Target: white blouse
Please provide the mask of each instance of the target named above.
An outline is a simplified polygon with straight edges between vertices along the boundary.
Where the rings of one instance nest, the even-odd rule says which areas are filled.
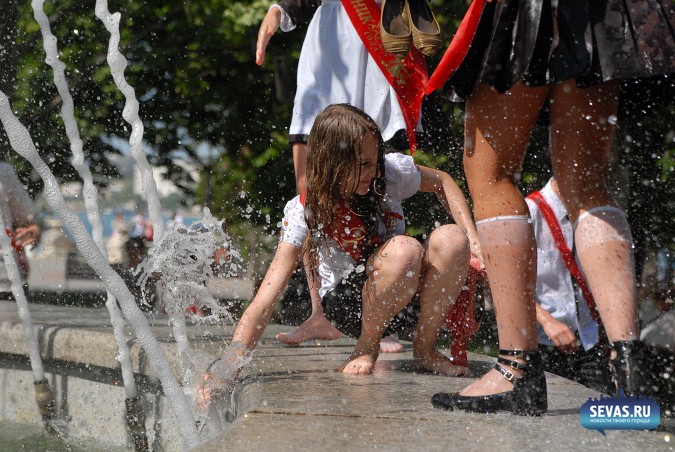
[[[385,154],[385,168],[386,192],[383,200],[385,204],[386,219],[378,225],[378,236],[384,241],[405,233],[405,219],[402,207],[402,201],[410,197],[419,191],[421,178],[420,173],[412,157],[397,153]],[[319,292],[321,297],[337,286],[339,282],[353,271],[361,272],[366,270],[362,265],[358,265],[352,256],[331,239],[322,240],[318,251],[319,257],[319,267],[318,271],[321,281]],[[305,219],[305,209],[300,200],[300,195],[289,201],[286,205],[282,222],[282,236],[281,240],[299,248],[303,247],[308,234],[308,229]]]

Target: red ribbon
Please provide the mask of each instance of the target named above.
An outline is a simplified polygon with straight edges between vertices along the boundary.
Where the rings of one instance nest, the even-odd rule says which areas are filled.
[[[477,258],[471,257],[470,266],[465,285],[454,304],[450,310],[446,318],[446,324],[452,336],[452,341],[450,349],[450,357],[454,365],[463,366],[468,366],[467,346],[470,338],[479,330],[480,324],[475,318],[474,313],[474,304],[476,296],[477,283],[479,279],[486,280],[486,271],[482,268]]]
[[[25,257],[23,247],[19,245],[16,241],[15,235],[14,235],[13,231],[8,228],[5,228],[6,234],[11,240],[11,245],[17,254],[18,260],[19,265],[23,272],[23,278],[27,277],[29,269],[28,263]]]
[[[442,87],[451,75],[459,66],[467,53],[475,33],[485,0],[474,0],[434,73],[428,78],[426,62],[421,52],[413,48],[402,62],[385,50],[380,37],[379,25],[381,11],[375,0],[341,0],[346,12],[369,54],[380,68],[383,74],[395,91],[405,119],[411,155],[417,148],[415,128],[419,119],[421,105],[424,95]]]
[[[480,17],[486,0],[474,0],[470,6],[451,42],[449,46],[435,70],[425,86],[425,93],[429,94],[443,86],[448,79],[457,69],[465,57],[469,49],[477,28]]]
[[[342,0],[342,4],[355,29],[367,50],[395,91],[405,119],[411,155],[416,150],[417,144],[415,130],[419,118],[421,103],[425,93],[424,87],[428,79],[426,63],[423,56],[417,49],[413,49],[401,63],[394,55],[386,51],[382,43],[379,28],[381,9],[374,0]]]
[[[374,247],[384,242],[380,238],[375,235],[367,236],[367,226],[356,213],[343,204],[336,209],[333,223],[326,228],[325,227],[326,235],[338,245],[338,247],[350,255],[355,262],[359,262],[363,254],[364,249],[368,246]],[[300,196],[300,201],[301,205],[305,206],[307,191],[305,190]]]
[[[569,272],[581,290],[584,298],[589,308],[592,317],[594,321],[599,322],[599,318],[596,306],[591,292],[577,264],[573,254],[566,243],[559,223],[552,209],[543,197],[540,191],[534,191],[527,198],[536,202],[544,219],[548,226],[557,247]]]

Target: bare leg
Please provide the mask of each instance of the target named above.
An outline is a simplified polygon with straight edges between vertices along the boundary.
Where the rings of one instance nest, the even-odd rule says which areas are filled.
[[[307,165],[306,161],[307,157],[307,145],[304,143],[296,143],[298,142],[292,144],[293,150],[293,156],[296,185],[296,190],[297,194],[302,194],[306,189],[306,169]]]
[[[310,290],[310,295],[312,307],[312,312],[309,318],[305,321],[295,330],[289,333],[280,333],[275,336],[278,341],[288,345],[297,345],[303,342],[311,340],[335,340],[339,338],[341,333],[325,318],[319,294],[319,278],[315,271],[312,270],[309,261],[309,257],[306,252],[303,258],[303,264],[305,269]]]
[[[456,299],[467,277],[470,258],[468,238],[457,225],[444,225],[433,231],[427,240],[422,265],[422,274],[420,286],[420,318],[415,330],[413,345],[415,364],[425,370],[445,375],[453,376],[468,375],[468,367],[453,365],[451,360],[436,349],[439,332],[444,323],[449,310]]]
[[[367,266],[368,278],[365,283],[363,290],[362,331],[353,352],[344,365],[340,367],[341,371],[353,374],[367,374],[371,373],[379,353],[379,345],[383,334],[393,317],[408,304],[418,289],[423,251],[421,244],[415,239],[404,236],[397,236],[386,242],[369,260]]]
[[[577,88],[574,82],[570,80],[552,88],[551,127],[552,158],[555,175],[566,207],[573,223],[579,221],[575,231],[575,241],[578,257],[593,295],[610,342],[637,339],[639,330],[632,250],[629,227],[624,215],[619,212],[608,212],[598,207],[615,205],[608,188],[610,155],[614,135],[619,96],[619,83],[614,81],[583,89]],[[593,208],[597,213],[579,220],[584,213]]]
[[[499,94],[487,85],[478,85],[467,103],[464,167],[474,205],[476,221],[503,216],[528,216],[527,206],[514,181],[514,174],[520,169],[530,136],[541,108],[547,96],[548,87],[528,88],[521,85],[514,85],[511,90],[503,94]],[[535,244],[531,226],[525,222],[526,227],[511,231],[509,227],[501,235],[501,242],[487,248],[481,243],[497,318],[500,349],[537,350],[534,292],[536,272]],[[512,390],[513,385],[494,369],[463,390],[460,394],[467,396],[485,395]],[[522,372],[512,369],[515,375],[520,376]],[[518,239],[515,246],[512,239]]]
[[[340,332],[328,321],[324,315],[318,290],[320,284],[318,274],[310,267],[309,256],[306,252],[303,257],[303,264],[307,276],[308,286],[310,290],[310,294],[312,309],[311,316],[295,330],[289,333],[280,333],[276,335],[276,339],[280,342],[289,345],[297,345],[303,342],[311,340],[334,340],[340,338]],[[307,145],[303,143],[293,143],[293,156],[296,181],[296,188],[298,195],[306,190],[306,169]]]

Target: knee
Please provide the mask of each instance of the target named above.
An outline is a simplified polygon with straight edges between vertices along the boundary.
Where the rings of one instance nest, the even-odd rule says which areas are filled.
[[[439,260],[447,262],[451,261],[459,265],[468,267],[470,259],[470,254],[469,239],[461,228],[456,225],[443,225],[433,231],[428,240],[428,250],[430,261]]]
[[[403,236],[398,236],[389,240],[380,253],[380,258],[387,264],[393,264],[397,267],[407,270],[414,270],[420,266],[423,254],[423,248],[419,241],[411,237]]]

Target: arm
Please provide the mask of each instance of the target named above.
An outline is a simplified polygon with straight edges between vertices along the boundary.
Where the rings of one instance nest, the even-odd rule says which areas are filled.
[[[432,192],[436,194],[440,202],[449,214],[450,213],[458,226],[464,231],[468,238],[470,243],[471,254],[481,261],[481,266],[485,266],[477,234],[468,204],[462,192],[452,178],[446,173],[442,171],[422,166],[418,166],[419,170],[421,174],[420,191],[425,192]]]
[[[262,22],[259,30],[256,48],[256,64],[262,65],[265,59],[265,52],[271,38],[281,24],[283,31],[290,31],[291,28],[283,28],[288,26],[287,21],[289,17],[293,27],[309,22],[316,10],[320,4],[320,0],[280,0],[278,3],[269,9]],[[282,19],[282,10],[287,14],[284,25],[281,23]]]
[[[7,191],[8,201],[12,213],[13,223],[11,226],[15,231],[15,240],[18,245],[23,247],[28,246],[34,246],[38,244],[41,234],[41,229],[35,222],[36,210],[32,199],[19,180],[13,169],[11,169],[4,174],[5,181],[4,182],[8,187]]]
[[[256,49],[256,65],[262,65],[265,59],[265,54],[266,48],[271,38],[279,27],[281,19],[281,12],[279,8],[270,8],[264,17],[259,30],[258,35]]]
[[[578,348],[578,344],[575,336],[569,326],[553,318],[551,314],[542,308],[540,304],[536,301],[536,317],[537,321],[542,327],[545,333],[553,342],[555,346],[565,353],[574,353]]]
[[[276,303],[283,293],[294,270],[302,249],[282,241],[278,247],[273,260],[255,297],[242,316],[237,326],[231,343],[220,360],[203,375],[197,389],[198,408],[203,411],[207,408],[213,399],[221,396],[229,391],[250,354],[255,348],[265,330]]]
[[[253,351],[262,336],[277,302],[283,293],[295,268],[302,250],[286,242],[281,242],[278,247],[273,260],[255,297],[242,316],[235,331],[232,342],[243,344],[248,352]]]

